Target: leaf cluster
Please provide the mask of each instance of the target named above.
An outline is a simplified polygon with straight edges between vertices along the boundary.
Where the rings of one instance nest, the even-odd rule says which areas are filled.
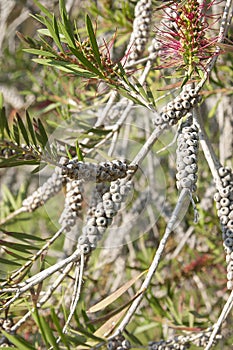
[[[0,167],[10,167],[22,165],[36,165],[41,163],[43,159],[52,162],[56,157],[56,152],[50,146],[47,133],[43,124],[39,118],[31,120],[30,114],[26,111],[25,121],[17,112],[11,125],[6,115],[6,111],[3,105],[3,100],[1,97],[0,114],[0,131],[1,135],[0,144]]]
[[[30,48],[24,49],[25,52],[38,56],[38,58],[34,58],[33,61],[46,66],[53,67],[68,74],[90,80],[103,81],[111,88],[116,89],[122,95],[130,99],[137,104],[143,105],[151,109],[154,103],[151,92],[146,89],[137,81],[136,86],[134,81],[131,82],[128,77],[129,73],[125,70],[120,62],[115,62],[111,60],[108,48],[105,42],[103,46],[99,46],[91,19],[87,14],[86,19],[86,31],[87,37],[82,40],[77,27],[76,23],[72,23],[69,17],[63,0],[60,0],[60,19],[57,19],[54,14],[50,13],[44,6],[37,1],[35,1],[37,5],[44,15],[37,14],[32,16],[46,28],[38,30],[39,40],[24,37],[22,34],[20,35]],[[50,44],[51,38],[53,42]]]

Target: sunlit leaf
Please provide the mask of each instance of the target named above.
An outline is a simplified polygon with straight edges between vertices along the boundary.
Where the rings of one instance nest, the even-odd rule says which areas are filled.
[[[24,350],[37,350],[31,344],[19,336],[17,335],[12,335],[3,330],[1,330],[2,334],[13,344],[15,345],[17,349]]]
[[[89,36],[90,41],[93,51],[95,58],[98,63],[99,66],[101,66],[101,61],[99,49],[96,39],[96,37],[93,28],[91,20],[89,16],[87,14],[86,17],[86,25]]]
[[[129,281],[128,281],[121,287],[98,303],[91,307],[88,311],[90,313],[96,312],[103,309],[107,306],[112,303],[128,290],[134,283],[144,275],[147,271],[143,271],[143,272]]]

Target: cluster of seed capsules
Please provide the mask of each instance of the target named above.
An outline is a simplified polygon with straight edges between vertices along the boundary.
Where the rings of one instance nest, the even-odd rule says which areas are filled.
[[[45,204],[45,202],[59,192],[61,189],[66,180],[61,173],[61,171],[59,167],[57,167],[55,172],[49,177],[47,181],[29,196],[25,199],[24,199],[22,203],[22,207],[28,212],[31,212],[35,210],[39,207]]]
[[[135,7],[135,18],[133,24],[133,30],[131,38],[128,46],[126,52],[129,52],[127,64],[132,64],[139,59],[145,48],[145,46],[149,38],[149,33],[151,20],[152,10],[152,0],[139,0]]]
[[[11,329],[13,325],[13,320],[8,318],[4,319],[5,318],[0,318],[0,329],[2,329],[6,332],[12,335],[15,335],[15,331],[12,331]],[[8,339],[4,336],[0,337],[0,347],[10,347],[8,346],[12,345]]]
[[[219,186],[218,191],[214,194],[214,199],[216,202],[217,213],[222,227],[223,243],[226,255],[227,269],[227,287],[229,290],[233,290],[233,175],[232,170],[228,167],[220,167],[218,170],[219,175],[221,180]]]
[[[131,345],[129,341],[126,339],[125,339],[123,335],[118,335],[113,339],[109,340],[107,344],[107,350],[127,350],[131,349]]]
[[[61,166],[61,172],[63,176],[67,176],[71,179],[82,179],[86,181],[93,181],[97,183],[104,182],[109,182],[114,181],[118,179],[126,177],[129,173],[137,170],[137,166],[135,165],[128,164],[119,160],[115,160],[111,161],[103,162],[97,164],[79,161],[74,159],[67,161],[67,162]]]
[[[102,237],[108,226],[112,223],[112,219],[117,213],[120,209],[122,204],[125,200],[128,194],[132,187],[131,181],[124,182],[120,180],[118,180],[111,183],[108,191],[103,194],[98,202],[95,207],[90,208],[86,221],[86,225],[82,228],[82,235],[78,239],[78,245],[84,254],[86,254],[95,249],[98,241],[100,241]]]
[[[186,122],[182,123],[180,132],[177,139],[177,148],[176,152],[177,156],[176,161],[177,172],[176,177],[177,181],[176,182],[178,190],[182,190],[184,188],[188,188],[192,192],[196,191],[197,171],[198,169],[197,160],[199,144],[198,129],[192,122],[192,115],[189,115]]]
[[[64,229],[64,233],[65,233],[69,232],[72,227],[76,224],[76,221],[80,214],[82,208],[83,196],[84,189],[83,188],[83,180],[69,180],[66,184],[66,191],[64,207],[63,211],[59,219],[59,222]]]
[[[192,83],[188,85],[184,86],[182,91],[181,92],[174,100],[170,102],[165,106],[163,108],[160,113],[153,121],[154,125],[159,126],[165,126],[172,125],[176,124],[176,123],[196,106],[201,99],[200,95],[198,93]]]
[[[156,342],[150,342],[149,345],[148,349],[151,350],[170,350],[174,349],[179,350],[184,350],[189,349],[192,344],[197,346],[200,347],[206,347],[208,343],[213,330],[212,328],[209,328],[204,331],[199,333],[192,333],[188,335],[182,335],[176,336],[166,341],[165,340],[161,340]],[[221,334],[217,334],[213,343],[213,345],[216,345],[218,340],[222,338]]]

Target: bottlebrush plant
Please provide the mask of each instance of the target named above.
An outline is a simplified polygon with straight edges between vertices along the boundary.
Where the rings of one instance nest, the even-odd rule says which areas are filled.
[[[230,53],[232,0],[224,2],[187,0],[158,3],[146,0],[85,2],[60,0],[58,5],[35,0],[17,5],[18,18],[11,17],[14,9],[9,1],[0,18],[4,24],[0,43],[2,50],[1,70],[10,82],[0,81],[0,148],[1,186],[0,219],[1,241],[0,262],[2,266],[0,283],[1,331],[0,346],[10,349],[94,349],[125,350],[146,347],[151,350],[161,349],[232,348],[231,314],[233,294],[232,253],[233,249],[232,124],[232,57]],[[18,36],[12,37],[12,27]],[[28,14],[29,7],[32,14],[30,21]]]

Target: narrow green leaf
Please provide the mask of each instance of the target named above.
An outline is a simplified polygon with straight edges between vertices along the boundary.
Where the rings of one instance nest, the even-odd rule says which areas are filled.
[[[46,16],[52,20],[53,15],[52,14],[48,9],[45,9],[47,8],[43,6],[38,0],[34,0],[34,1],[37,6]]]
[[[13,252],[5,248],[4,250],[6,254],[7,254],[11,257],[9,257],[12,261],[12,257],[13,258],[17,259],[17,261],[21,261],[19,260],[25,261],[29,261],[27,260],[31,257],[26,256],[28,257],[25,257],[16,253]],[[21,264],[20,265],[21,267]]]
[[[76,140],[76,146],[75,144],[76,148],[76,153],[79,161],[83,161],[84,159],[82,152],[80,148],[78,140]]]
[[[42,327],[43,327],[46,338],[49,344],[52,345],[53,349],[58,350],[59,350],[58,343],[57,345],[56,339],[49,325],[46,321],[44,317],[41,317],[40,319]]]
[[[48,51],[37,49],[29,48],[31,49],[23,49],[23,51],[28,53],[40,56],[49,57],[54,57],[58,56],[54,53]]]
[[[8,333],[3,330],[1,330],[2,334],[13,344],[18,348],[16,349],[25,350],[37,350],[31,344],[19,336],[17,335],[12,335]]]
[[[63,23],[59,23],[61,24],[61,29],[63,33],[68,41],[68,43],[71,47],[75,47],[75,39],[73,30],[72,25],[69,19],[69,17],[67,13],[65,4],[64,0],[60,0],[59,3],[60,14],[62,19]]]
[[[147,83],[145,89],[146,87],[146,89],[148,101],[151,103],[154,108],[156,108],[156,106],[153,94],[148,84]]]
[[[34,144],[34,146],[37,146],[37,143],[34,130],[33,125],[30,118],[28,111],[26,111],[26,114],[27,126],[30,133],[31,138]]]
[[[4,100],[3,93],[0,92],[0,109],[4,108],[3,107]]]
[[[17,262],[13,261],[11,260],[13,259],[5,259],[0,257],[0,263],[6,265],[17,266],[21,266],[21,264]]]
[[[67,336],[63,333],[62,328],[60,324],[60,320],[57,316],[54,309],[52,307],[51,309],[51,317],[58,333],[61,338],[61,341],[65,344],[68,349],[70,349],[70,347],[68,341]]]
[[[35,236],[36,235],[29,234],[22,232],[9,231],[1,229],[1,231],[5,234],[9,236],[19,240],[32,240],[40,242],[44,242],[45,240],[43,238]]]
[[[18,209],[14,196],[13,196],[11,191],[9,189],[4,183],[2,186],[2,192],[4,200],[4,201],[8,201],[11,205],[14,210],[17,210]]]
[[[90,41],[93,51],[95,58],[97,62],[100,67],[102,66],[101,61],[99,49],[96,39],[96,37],[93,28],[91,20],[89,16],[87,14],[86,17],[86,25],[89,36]]]
[[[63,47],[62,47],[60,39],[60,35],[58,26],[57,21],[54,15],[53,16],[53,28],[55,36],[53,38],[57,46],[60,50],[60,51],[64,53]]]
[[[36,167],[32,172],[31,170],[31,174],[33,174],[37,173],[47,166],[47,163],[42,163],[40,162],[38,167]]]
[[[138,80],[139,79],[137,79],[134,77],[132,77],[134,81],[137,88],[137,93],[138,91],[140,95],[144,97],[145,100],[147,100],[147,96],[146,92],[143,87]]]
[[[20,145],[20,140],[19,129],[16,123],[17,123],[15,119],[14,121],[13,128],[13,137],[17,145]]]
[[[5,246],[17,251],[29,253],[30,255],[30,250],[38,250],[38,248],[34,246],[28,244],[24,244],[12,242],[7,241],[0,239],[0,244],[3,246]]]
[[[77,76],[89,79],[97,77],[95,76],[97,75],[93,75],[93,73],[91,73],[85,70],[83,70],[79,68],[75,65],[68,62],[58,61],[53,60],[49,59],[33,59],[34,62],[44,65],[50,66],[58,69],[67,73],[73,74]]]
[[[4,139],[5,131],[5,129],[9,137],[11,137],[10,129],[9,128],[8,121],[6,116],[5,107],[4,107],[0,109],[0,124],[2,139]]]
[[[21,133],[22,134],[25,141],[28,146],[30,145],[28,134],[24,124],[21,118],[17,113],[16,116],[18,123]]]
[[[37,325],[40,330],[42,337],[45,343],[47,349],[49,349],[49,344],[47,340],[47,339],[43,325],[41,321],[42,317],[39,315],[38,310],[36,307],[32,313],[32,316]]]
[[[72,52],[85,67],[87,70],[87,68],[92,72],[103,78],[104,78],[103,74],[95,67],[92,64],[83,54],[82,52],[77,50],[70,47],[70,49]]]
[[[7,159],[0,159],[0,168],[5,168],[18,166],[25,165],[35,165],[40,164],[41,159],[37,160],[13,160],[12,162],[11,157],[9,160],[9,158]]]

